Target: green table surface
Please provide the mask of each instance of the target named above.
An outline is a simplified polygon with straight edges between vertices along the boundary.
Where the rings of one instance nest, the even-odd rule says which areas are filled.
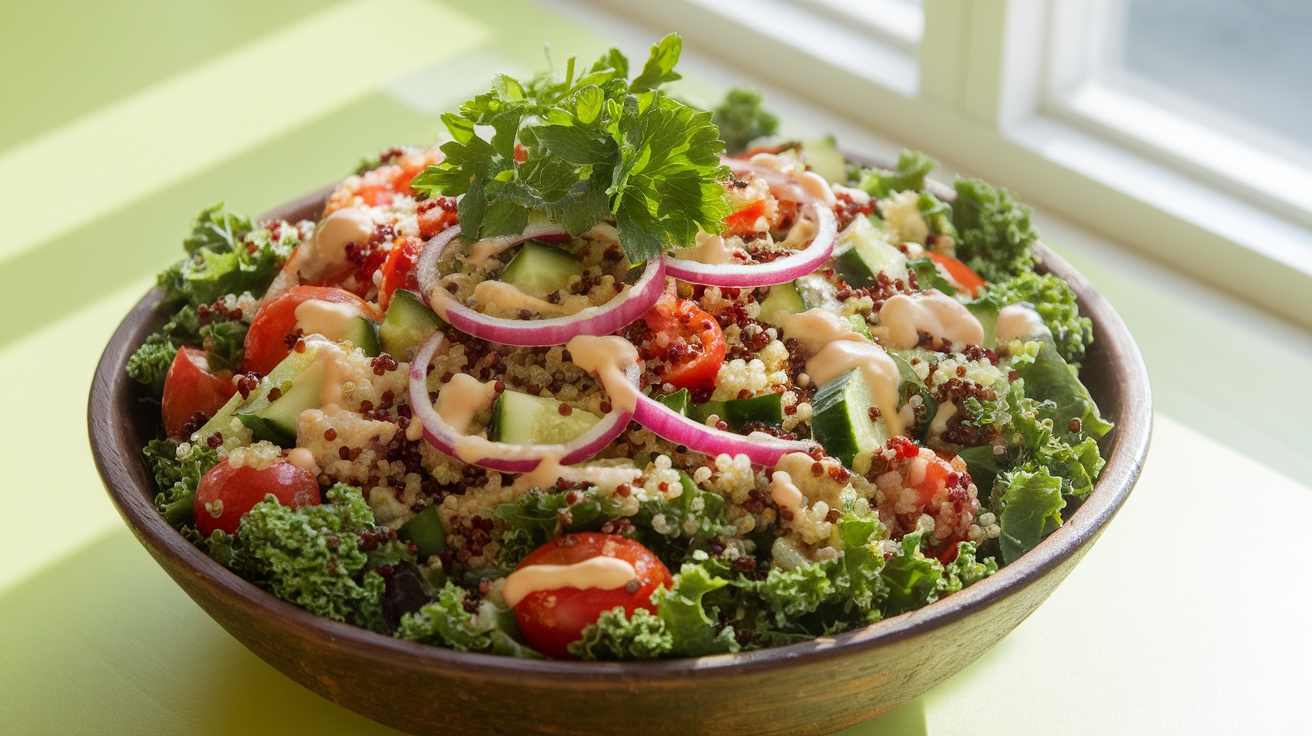
[[[519,0],[375,0],[175,3],[159,0],[6,4],[0,12],[0,308],[0,377],[8,395],[0,430],[0,462],[8,472],[0,494],[0,733],[380,733],[388,730],[304,690],[252,655],[194,605],[137,544],[114,511],[95,473],[83,429],[86,395],[96,360],[119,320],[152,283],[154,271],[179,256],[178,242],[193,213],[216,200],[255,213],[341,177],[365,155],[395,143],[426,143],[438,133],[438,115],[473,94],[496,70],[520,75],[542,67],[544,42],[560,61],[573,52],[591,58],[620,35],[631,53],[658,35]],[[1249,727],[1290,734],[1312,729],[1304,700],[1312,651],[1303,553],[1312,543],[1306,510],[1312,497],[1305,460],[1312,443],[1312,337],[1041,213],[1047,238],[1116,303],[1143,348],[1153,380],[1158,422],[1147,468],[1129,503],[1095,548],[1045,605],[979,662],[910,704],[850,730],[848,734],[1230,732]],[[779,95],[775,105],[799,130],[840,132],[851,147],[892,151],[896,133]],[[692,58],[685,94],[711,100],[735,73]]]

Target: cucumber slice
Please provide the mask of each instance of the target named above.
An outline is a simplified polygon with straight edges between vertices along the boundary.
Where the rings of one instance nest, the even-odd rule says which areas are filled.
[[[786,317],[806,311],[809,307],[797,287],[796,282],[783,283],[771,287],[765,299],[760,302],[760,317],[761,321],[777,326],[782,326],[782,322]]]
[[[271,371],[247,397],[243,398],[240,393],[235,394],[215,415],[192,436],[193,441],[208,437],[216,432],[220,433],[226,442],[232,434],[232,419],[240,412],[247,413],[257,411],[270,403],[267,397],[270,389],[276,386],[283,390],[289,389],[293,380],[314,363],[319,351],[318,345],[312,342],[307,344],[306,350],[300,353],[293,351]]]
[[[353,347],[360,348],[366,356],[375,357],[380,354],[379,329],[378,324],[364,316],[357,316],[351,320],[346,331],[339,340],[349,342]]]
[[[489,429],[489,438],[495,441],[513,444],[560,444],[567,443],[581,436],[601,419],[597,415],[573,407],[569,415],[560,414],[561,402],[506,389],[494,402],[492,423]]]
[[[274,400],[261,407],[238,410],[237,417],[250,430],[255,441],[266,440],[285,448],[296,447],[298,417],[302,411],[321,406],[320,398],[325,378],[324,364],[316,361],[308,367]],[[264,393],[263,398],[267,401],[272,385]]]
[[[741,431],[747,424],[758,422],[770,427],[781,428],[783,419],[781,394],[772,393],[750,398],[708,402],[693,406],[689,413],[690,418],[704,424],[711,414],[715,414],[734,431]]]
[[[684,388],[671,394],[662,395],[655,397],[658,402],[685,416],[688,416],[691,401],[688,389]]]
[[[876,228],[869,218],[858,217],[840,236],[833,257],[840,272],[848,283],[854,286],[863,287],[875,284],[877,275],[882,272],[892,279],[905,278],[907,269],[906,258],[900,251],[883,240]]]
[[[860,453],[878,448],[886,442],[889,436],[886,424],[882,417],[872,421],[870,416],[874,403],[869,386],[860,369],[853,369],[821,385],[813,401],[812,432],[814,437],[824,448],[827,454],[838,458],[849,468],[853,468],[854,458]]]
[[[416,546],[418,559],[422,561],[428,558],[442,553],[446,548],[445,532],[437,512],[436,506],[429,504],[421,512],[403,524],[397,531],[398,537],[412,543]]]
[[[503,271],[501,280],[534,297],[543,298],[566,287],[571,277],[583,274],[583,265],[579,260],[562,250],[540,242],[530,240],[524,244]]]
[[[390,355],[409,361],[419,346],[435,331],[445,327],[445,323],[430,309],[426,306],[418,295],[408,290],[397,290],[393,294],[385,317],[378,332],[382,350]]]
[[[848,180],[848,168],[844,157],[838,150],[835,139],[831,134],[822,137],[803,142],[802,148],[805,159],[812,171],[819,175],[832,184],[846,184]]]

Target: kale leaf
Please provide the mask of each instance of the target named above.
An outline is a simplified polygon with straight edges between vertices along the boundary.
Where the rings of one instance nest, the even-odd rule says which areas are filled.
[[[885,197],[894,192],[923,189],[925,177],[937,166],[937,161],[923,152],[904,149],[899,155],[896,168],[892,170],[873,168],[862,170],[859,180],[858,187],[877,199]],[[929,205],[922,203],[922,209]]]
[[[576,79],[575,58],[570,58],[564,80],[542,74],[526,84],[501,74],[491,88],[442,118],[453,140],[443,145],[444,162],[425,169],[411,184],[423,196],[463,194],[458,210],[460,225],[468,237],[490,237],[521,232],[532,217],[545,216],[577,235],[613,214],[627,258],[635,265],[674,247],[692,246],[699,229],[715,230],[729,211],[719,179],[728,174],[718,159],[723,147],[709,112],[700,112],[661,93],[660,86],[679,77],[673,70],[681,51],[681,37],[671,33],[655,45],[640,75],[629,83],[627,58],[613,48]],[[492,134],[485,139],[475,125],[491,128]],[[517,145],[523,148],[524,162],[516,163]]]
[[[1063,480],[1048,473],[1046,468],[1036,467],[1031,463],[1024,469],[1007,472],[1000,477],[993,493],[998,496],[1001,509],[999,520],[1001,531],[999,543],[1003,559],[1008,565],[1030,550],[1059,527],[1062,521],[1061,511],[1066,505],[1062,495]]]
[[[147,443],[142,453],[160,491],[153,501],[163,517],[172,525],[176,527],[192,523],[194,516],[194,497],[201,477],[218,462],[217,451],[203,445],[189,444],[185,454],[179,458],[179,443],[171,439],[156,439]]]
[[[720,105],[713,110],[712,122],[718,127],[721,140],[725,143],[727,154],[736,155],[743,152],[751,141],[778,133],[778,117],[763,107],[763,96],[760,91],[748,86],[734,86],[729,89]]]
[[[1034,261],[1029,247],[1039,236],[1032,222],[1032,210],[1016,202],[1008,191],[994,187],[980,180],[964,178],[955,183],[957,197],[953,204],[953,223],[957,231],[956,256],[988,282],[1001,282],[1033,266]]]
[[[1078,366],[1093,340],[1092,320],[1080,315],[1074,292],[1065,281],[1051,274],[1041,274],[1026,270],[1008,279],[986,286],[978,295],[976,302],[998,308],[1013,304],[1027,303],[1033,306],[1051,332],[1058,352],[1068,363]]]
[[[543,657],[523,643],[512,610],[497,606],[486,600],[476,601],[470,592],[453,582],[448,581],[432,601],[415,612],[405,614],[393,636],[397,638],[450,648],[459,651],[489,652],[500,655],[539,659]],[[472,614],[466,606],[468,602],[474,609]]]
[[[221,202],[202,211],[192,225],[190,233],[183,241],[189,256],[159,274],[157,281],[164,288],[166,301],[173,303],[185,303],[195,307],[211,303],[226,294],[263,293],[299,241],[284,228],[277,239],[267,228],[253,228],[248,218],[228,212]]]
[[[159,331],[150,335],[129,359],[126,370],[131,378],[150,387],[154,395],[162,394],[165,377],[179,349],[185,344],[195,344],[200,341],[197,309],[190,305],[185,305],[168,319]]]

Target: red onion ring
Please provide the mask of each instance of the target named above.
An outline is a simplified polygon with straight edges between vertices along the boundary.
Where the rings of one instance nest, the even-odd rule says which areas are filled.
[[[769,437],[753,438],[724,431],[701,424],[640,393],[633,418],[638,423],[661,437],[712,457],[720,454],[745,455],[755,464],[769,467],[777,464],[782,456],[795,452],[807,453],[818,445],[807,441],[783,440]]]
[[[425,301],[453,327],[465,333],[488,341],[517,346],[548,346],[565,344],[576,335],[608,335],[628,325],[650,309],[664,289],[666,268],[664,258],[650,259],[636,284],[626,287],[629,293],[617,296],[604,305],[587,308],[573,315],[539,320],[522,320],[491,317],[456,302],[438,290],[437,262],[460,234],[460,226],[455,226],[430,239],[417,264],[417,276]],[[517,236],[522,240],[549,234],[545,231],[534,234]]]
[[[558,464],[568,465],[586,460],[604,448],[624,431],[633,416],[632,412],[617,408],[608,413],[583,435],[568,443],[547,445],[536,444],[516,445],[492,441],[482,437],[462,434],[444,420],[430,401],[427,382],[428,368],[436,351],[447,338],[439,329],[420,346],[411,365],[409,381],[409,395],[413,414],[423,425],[423,436],[430,444],[450,456],[480,467],[503,472],[522,473],[533,471],[545,458],[559,458]],[[637,389],[640,377],[640,367],[635,363],[625,369],[625,378]],[[476,452],[463,456],[459,453],[460,445]]]
[[[804,249],[764,264],[707,264],[692,260],[675,258],[668,255],[664,257],[668,275],[687,282],[733,288],[767,286],[785,283],[814,272],[833,252],[837,235],[836,222],[832,210],[822,202],[812,199],[803,203],[814,212],[817,223],[817,232],[809,245]]]

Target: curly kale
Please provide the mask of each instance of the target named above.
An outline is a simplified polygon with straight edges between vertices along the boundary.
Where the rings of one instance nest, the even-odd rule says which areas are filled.
[[[623,607],[617,607],[609,611],[602,612],[595,623],[585,628],[581,639],[569,645],[570,654],[583,660],[630,660],[653,659],[668,655],[674,647],[668,627],[660,616],[642,608],[637,609],[629,616]]]
[[[1063,495],[1063,480],[1050,474],[1047,469],[1028,462],[1024,469],[1007,472],[998,479],[994,492],[1000,512],[998,517],[1001,530],[999,544],[1004,561],[1009,564],[1033,548],[1062,524],[1062,510],[1066,505]]]
[[[500,655],[539,659],[543,657],[521,642],[513,611],[497,606],[486,600],[478,601],[470,592],[453,582],[448,581],[432,601],[415,612],[405,614],[393,635],[397,638],[450,648],[459,651],[489,652]]]
[[[129,376],[140,383],[150,387],[154,395],[162,394],[165,377],[179,349],[186,344],[195,344],[200,342],[197,309],[187,304],[177,312],[155,333],[151,334],[129,359],[127,369]]]
[[[877,199],[886,197],[893,192],[919,190],[924,187],[925,178],[937,165],[937,160],[922,152],[911,150],[903,150],[899,155],[896,168],[892,170],[873,168],[863,170],[859,178],[858,187]],[[922,210],[928,210],[931,216],[936,213],[935,200],[922,200],[920,206]]]
[[[1039,236],[1032,222],[1032,210],[1016,202],[1008,191],[994,187],[980,180],[962,178],[955,182],[957,197],[953,204],[953,223],[958,233],[956,256],[987,281],[994,283],[1001,282],[1033,266],[1034,261],[1029,247]]]
[[[179,458],[179,443],[171,439],[157,439],[149,442],[143,449],[145,460],[161,492],[154,499],[157,508],[161,514],[171,525],[178,527],[192,523],[195,492],[202,476],[218,462],[217,451],[202,445],[189,445],[186,453]]]
[[[405,560],[413,563],[413,557],[388,529],[376,525],[373,513],[358,488],[340,483],[327,491],[327,503],[293,508],[279,504],[275,498],[267,497],[243,517],[235,538],[216,531],[207,542],[212,556],[239,574],[282,599],[321,616],[381,632],[385,630],[382,602],[386,582],[375,568]]]
[[[580,493],[575,503],[568,503],[568,494],[534,490],[511,503],[499,505],[493,512],[494,516],[506,524],[498,560],[508,568],[512,568],[528,554],[538,547],[561,534],[597,530],[611,517],[603,512],[601,501],[592,493]]]
[[[759,138],[775,135],[778,131],[778,117],[763,107],[763,96],[760,91],[748,86],[735,86],[729,89],[720,105],[713,110],[712,123],[719,128],[720,138],[725,144],[727,154],[732,155],[742,153],[750,142]]]
[[[1092,323],[1089,318],[1080,316],[1075,294],[1067,282],[1051,274],[1041,274],[1031,271],[1024,271],[1011,278],[986,286],[978,295],[976,302],[998,309],[1011,304],[1027,303],[1033,306],[1051,332],[1058,352],[1067,362],[1078,367],[1093,339]]]
[[[227,294],[262,293],[269,285],[297,243],[297,238],[283,233],[277,239],[267,228],[253,228],[248,218],[228,212],[221,202],[202,211],[192,224],[189,235],[183,241],[189,256],[161,273],[156,281],[164,288],[166,300],[173,303],[185,303],[195,307],[210,303]]]

